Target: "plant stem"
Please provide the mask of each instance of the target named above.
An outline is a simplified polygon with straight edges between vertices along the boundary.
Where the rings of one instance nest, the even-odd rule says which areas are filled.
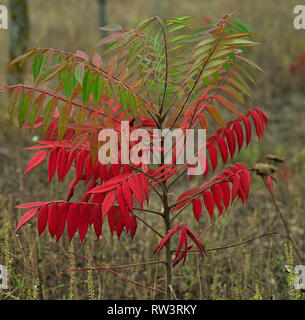
[[[170,238],[167,242],[165,247],[166,251],[166,288],[165,292],[166,292],[165,298],[168,300],[173,299],[172,290],[171,291],[172,286],[172,282],[173,278],[171,260],[171,240]],[[166,234],[171,230],[171,223],[170,219],[167,194],[164,194],[163,202],[164,208],[164,216],[163,216],[165,224]]]
[[[165,251],[166,257],[165,262],[166,270],[166,282],[165,295],[165,299],[168,300],[173,299],[173,288],[172,284],[173,276],[171,261],[171,239],[169,239],[165,246]],[[162,191],[162,198],[163,212],[162,216],[164,221],[165,230],[165,234],[168,234],[171,229],[170,209],[168,201],[168,189],[166,181],[161,183]],[[159,119],[159,127],[162,129],[163,124],[162,113]],[[161,157],[161,161],[160,168],[164,163],[164,154],[162,151]],[[161,147],[164,148],[164,138],[161,141]]]

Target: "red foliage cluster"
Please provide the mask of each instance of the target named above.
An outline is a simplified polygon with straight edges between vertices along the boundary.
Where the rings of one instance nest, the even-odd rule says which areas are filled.
[[[39,141],[40,145],[28,148],[32,150],[40,150],[31,158],[25,173],[31,170],[46,160],[49,153],[48,162],[49,183],[57,171],[58,180],[62,182],[74,163],[76,178],[71,182],[66,201],[61,200],[44,203],[31,203],[18,206],[18,208],[31,209],[23,216],[18,225],[16,232],[27,222],[38,214],[38,231],[40,235],[47,227],[51,236],[59,240],[66,225],[70,241],[78,230],[82,242],[90,226],[93,226],[98,239],[101,234],[104,216],[108,215],[108,222],[112,235],[115,230],[119,238],[124,228],[134,237],[137,226],[136,218],[133,214],[135,199],[143,210],[144,197],[149,205],[149,193],[152,188],[176,174],[179,170],[172,165],[165,165],[156,170],[149,169],[146,175],[142,173],[134,174],[130,166],[118,164],[103,165],[96,161],[94,165],[90,154],[89,145],[85,143],[76,150],[71,140],[54,141],[53,140]],[[201,186],[186,191],[178,197],[177,204],[170,210],[174,212],[182,208],[189,203],[193,203],[193,209],[196,220],[199,220],[202,213],[202,204],[201,195],[208,213],[212,218],[215,205],[221,214],[236,197],[245,202],[248,195],[251,178],[248,167],[243,164],[235,164],[221,172]],[[212,171],[216,170],[219,152],[224,164],[228,161],[229,153],[232,159],[237,149],[241,149],[244,143],[247,147],[251,138],[252,125],[249,116],[253,119],[256,133],[259,139],[263,136],[267,120],[263,112],[256,107],[228,123],[208,139],[207,144],[208,155]],[[160,243],[155,252],[161,251],[164,241],[180,230],[181,231],[180,244],[185,240],[186,234],[196,238],[187,227],[179,225],[170,232]],[[87,191],[79,202],[69,202],[73,195],[75,187],[82,180],[87,186]],[[210,168],[208,159],[205,159],[206,163],[205,178]],[[70,136],[74,130],[70,129],[65,135]],[[146,125],[147,119],[143,119],[143,124]],[[176,255],[175,264],[179,261]],[[55,128],[57,120],[53,120]],[[188,252],[185,250],[184,258]]]
[[[77,231],[78,232],[82,243],[90,225],[93,225],[98,240],[102,231],[102,226],[105,215],[108,214],[108,222],[112,235],[115,230],[119,238],[125,226],[127,232],[130,232],[132,238],[133,238],[137,227],[137,223],[135,217],[124,212],[117,206],[113,206],[103,212],[103,209],[107,203],[107,200],[102,207],[100,203],[93,204],[78,202],[53,201],[51,202],[43,202],[29,203],[17,206],[19,208],[27,209],[31,208],[21,219],[17,227],[16,232],[27,222],[38,214],[37,224],[39,235],[48,227],[49,232],[52,238],[56,236],[57,242],[62,235],[66,226],[70,241],[74,236]]]
[[[203,246],[200,241],[197,237],[188,227],[183,224],[179,224],[168,233],[161,241],[156,248],[154,252],[159,253],[161,249],[165,246],[169,239],[176,233],[180,231],[179,242],[177,250],[176,255],[172,263],[174,265],[175,265],[180,262],[183,258],[185,263],[188,251],[188,244],[187,237],[188,237],[192,240],[199,250],[200,253],[202,257],[207,254]],[[184,245],[184,250],[182,253],[182,248]]]

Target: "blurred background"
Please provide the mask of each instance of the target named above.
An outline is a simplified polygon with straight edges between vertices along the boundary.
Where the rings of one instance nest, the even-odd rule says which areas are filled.
[[[8,6],[10,19],[8,30],[0,30],[0,87],[10,83],[28,82],[26,69],[15,69],[9,74],[6,67],[13,58],[32,47],[52,47],[74,52],[78,49],[92,56],[97,42],[104,36],[98,27],[108,24],[118,24],[123,27],[133,27],[145,18],[154,15],[169,17],[193,15],[203,24],[221,17],[227,13],[240,11],[239,17],[257,31],[256,40],[263,44],[247,51],[248,57],[259,65],[265,72],[254,74],[257,84],[253,90],[255,98],[248,107],[260,107],[266,113],[270,123],[263,142],[252,144],[248,149],[241,152],[237,160],[245,162],[249,166],[254,166],[258,163],[266,163],[275,167],[278,182],[275,188],[277,207],[273,203],[260,177],[254,179],[248,205],[244,207],[236,205],[216,223],[203,241],[207,249],[235,243],[271,231],[286,232],[278,210],[284,214],[305,265],[304,218],[305,170],[305,30],[295,30],[293,24],[294,17],[293,10],[300,0],[279,1],[253,0],[194,0],[190,1],[174,0],[54,0],[50,1],[34,0],[1,0],[0,4]],[[124,234],[119,242],[116,238],[111,239],[107,229],[101,240],[95,242],[93,233],[81,247],[78,239],[69,244],[66,235],[56,244],[47,234],[38,239],[35,225],[24,227],[19,236],[15,237],[14,230],[22,213],[14,208],[16,203],[61,198],[66,191],[66,184],[48,184],[45,167],[37,168],[24,181],[21,177],[31,154],[22,149],[30,146],[38,138],[19,133],[18,127],[8,127],[7,100],[0,96],[0,263],[10,267],[10,289],[0,292],[1,299],[148,299],[159,298],[155,294],[132,285],[101,271],[82,271],[61,275],[63,271],[77,267],[87,267],[87,262],[71,256],[69,252],[74,251],[106,266],[153,260],[152,253],[157,239],[144,229],[137,234],[132,243]],[[178,266],[175,271],[175,285],[177,297],[181,299],[271,299],[302,298],[299,292],[293,290],[291,274],[285,272],[284,266],[297,264],[293,250],[285,237],[269,236],[236,248],[212,252],[203,264],[194,254],[184,266]],[[154,266],[124,271],[125,276],[152,286],[162,284],[163,271]],[[270,154],[282,158],[282,163],[270,163],[266,158]],[[210,223],[207,214],[200,223],[199,233]],[[190,218],[190,225],[196,223]]]

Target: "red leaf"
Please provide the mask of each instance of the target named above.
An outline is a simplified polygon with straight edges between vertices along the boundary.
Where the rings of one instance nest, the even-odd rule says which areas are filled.
[[[210,216],[211,217],[212,217],[214,210],[214,200],[211,192],[207,190],[208,191],[203,192],[203,196],[204,202]]]
[[[89,180],[90,180],[94,172],[94,169],[92,159],[89,153],[87,157],[86,168],[86,174],[85,183],[87,184]]]
[[[81,205],[80,209],[79,218],[79,233],[81,241],[82,244],[87,232],[90,220],[90,217],[91,205]]]
[[[102,231],[102,223],[103,221],[102,216],[101,209],[99,205],[97,205],[93,207],[93,217],[94,229],[97,236],[97,238],[98,240],[100,236]]]
[[[209,168],[207,157],[202,153],[204,152],[199,152],[198,155],[198,160],[200,164],[202,172],[203,172],[204,178],[207,176]]]
[[[67,164],[68,156],[67,152],[65,148],[61,148],[59,151],[57,161],[57,172],[58,180],[60,183],[63,179],[63,177],[65,170]]]
[[[50,183],[53,177],[56,170],[57,164],[58,150],[59,149],[55,148],[50,152],[48,166],[49,179],[49,183]]]
[[[240,178],[239,175],[235,175],[234,177],[232,189],[232,198],[231,203],[233,202],[237,194],[240,182]]]
[[[228,156],[228,152],[227,145],[224,139],[225,138],[219,137],[217,140],[217,142],[222,158],[224,164],[226,163]]]
[[[159,173],[165,169],[166,169],[173,166],[172,164],[166,164],[162,166],[153,173],[154,174],[152,175],[157,177]]]
[[[40,236],[45,229],[47,225],[48,219],[48,214],[49,210],[48,205],[45,205],[41,207],[39,211],[39,215],[37,221],[37,225],[39,236]]]
[[[272,180],[276,181],[276,179],[275,178],[271,176],[267,176],[266,178],[266,182],[270,191],[272,198],[274,198],[274,188]]]
[[[198,186],[197,188],[193,188],[188,190],[183,193],[178,197],[177,202],[181,202],[171,209],[172,212],[176,211],[183,207],[187,204],[192,201],[191,197],[194,196],[199,193],[201,189]],[[184,200],[186,201],[183,201]]]
[[[146,178],[144,174],[140,174],[139,176],[141,180],[142,185],[143,187],[147,202],[147,205],[149,205],[149,189],[148,184]]]
[[[223,193],[221,188],[219,184],[217,184],[213,186],[211,190],[212,190],[213,197],[216,205],[219,210],[220,214],[221,213],[223,212],[223,208],[221,204],[221,202],[223,198]]]
[[[199,198],[195,198],[195,200],[194,198],[192,202],[193,204],[193,210],[195,218],[198,222],[202,212],[202,204],[200,199]]]
[[[257,135],[260,141],[261,135],[261,123],[259,118],[256,112],[252,110],[250,110],[250,115],[251,113],[255,126]]]
[[[25,224],[35,216],[38,212],[38,208],[34,208],[30,210],[25,213],[20,220],[15,231],[16,234],[18,230]]]
[[[105,193],[109,191],[114,190],[117,186],[117,184],[109,183],[108,184],[108,180],[107,182],[100,186],[98,186],[90,190],[89,193],[97,194],[101,193]]]
[[[75,187],[79,182],[78,178],[76,178],[73,180],[72,181],[69,186],[67,200],[68,202],[72,197],[73,196]]]
[[[102,206],[102,218],[104,219],[105,216],[113,206],[114,203],[116,198],[115,196],[115,192],[113,191],[111,191],[105,198],[103,203]]]
[[[223,202],[225,206],[226,211],[230,203],[230,187],[228,182],[223,182],[225,183],[221,183],[220,185],[222,189],[223,197]]]
[[[233,158],[235,151],[236,147],[236,143],[235,136],[232,130],[230,129],[226,129],[224,132],[227,140],[230,152],[231,158]]]
[[[267,118],[263,112],[258,108],[256,108],[256,111],[262,120],[265,124],[267,126],[268,126],[268,122]]]
[[[105,183],[102,185],[90,190],[90,193],[101,193],[106,192],[112,190],[116,188],[118,184],[125,180],[132,174],[128,173],[125,173],[127,174],[121,174],[110,179]]]
[[[144,196],[143,192],[142,185],[139,185],[138,181],[135,178],[135,176],[133,176],[128,179],[128,184],[134,195],[141,208],[143,209],[143,201]]]
[[[104,193],[97,193],[99,194],[94,194],[91,200],[91,203],[95,203],[102,204],[106,196],[106,194]]]
[[[206,254],[205,250],[198,237],[186,226],[185,225],[186,231],[188,235],[192,240],[198,248],[201,255],[203,257],[204,254]]]
[[[92,195],[88,192],[96,186],[96,183],[94,182],[90,182],[87,186],[87,191],[81,199],[80,203],[81,202],[89,202],[89,200],[91,196]]]
[[[111,234],[113,236],[114,231],[118,222],[121,217],[121,214],[119,210],[117,210],[117,207],[111,207],[108,214],[108,222]]]
[[[248,146],[249,143],[251,138],[251,123],[249,119],[245,116],[242,116],[243,121],[244,123],[246,134],[246,145]]]
[[[123,216],[126,216],[128,214],[128,210],[125,202],[122,189],[121,185],[118,185],[116,192],[117,190],[117,198],[118,204]]]
[[[31,203],[27,203],[16,206],[16,208],[23,209],[33,208],[36,207],[40,207],[48,203],[46,202],[29,202]]]
[[[76,162],[75,164],[77,176],[78,179],[81,180],[83,174],[87,152],[84,150],[83,150],[79,152],[76,158]]]
[[[171,237],[180,230],[179,244],[178,245],[176,256],[172,262],[172,265],[176,265],[184,256],[184,263],[186,258],[188,249],[187,242],[187,235],[188,235],[197,247],[199,250],[203,258],[203,255],[207,253],[206,252],[198,237],[186,226],[182,224],[181,224],[179,225],[178,225],[169,232],[160,242],[156,248],[155,247],[154,254],[155,252],[159,253],[160,251],[166,244]],[[181,253],[181,250],[184,243],[185,249],[183,253]]]
[[[74,203],[70,205],[67,218],[67,229],[70,240],[71,241],[77,230],[79,223],[79,209],[80,205],[78,203]]]
[[[181,226],[181,230],[180,234],[178,247],[177,250],[176,255],[172,263],[174,265],[178,262],[179,256],[183,246],[184,243],[185,247],[185,255],[184,255],[186,258],[187,246],[187,235],[186,230],[184,226],[185,225]]]
[[[247,171],[243,171],[245,172],[240,173],[241,181],[240,180],[242,188],[246,199],[248,198],[248,196],[251,180],[251,176],[249,172]]]
[[[255,109],[257,118],[260,126],[261,138],[263,138],[264,134],[264,130],[265,130],[264,126],[264,122],[266,126],[267,125],[267,121],[266,117],[260,109],[257,108]],[[253,112],[255,113],[254,110]]]
[[[49,232],[52,238],[53,238],[56,233],[58,225],[59,218],[58,215],[59,211],[58,208],[58,204],[56,203],[54,203],[50,206],[49,211],[48,220],[48,224]]]
[[[24,177],[26,173],[36,167],[44,161],[45,161],[47,155],[47,151],[45,150],[41,151],[38,151],[31,159],[23,175]]]
[[[208,147],[208,150],[211,162],[213,169],[214,172],[217,166],[217,148],[212,144],[211,143]]]
[[[137,227],[137,223],[136,218],[135,216],[131,216],[130,219],[130,225],[131,235],[131,239],[133,239],[136,232]]]
[[[131,213],[133,213],[133,199],[131,191],[127,182],[125,180],[122,184],[122,189],[124,198],[127,205]]]
[[[238,121],[234,121],[234,125],[233,123],[234,128],[237,138],[238,143],[239,151],[241,150],[243,143],[244,136],[243,135],[243,131],[241,126],[239,122]]]
[[[66,176],[70,169],[72,165],[73,161],[75,157],[75,153],[76,153],[75,151],[71,152],[71,151],[67,153],[68,155],[67,163],[64,171],[62,177],[63,180],[65,176]]]
[[[64,203],[58,207],[58,225],[56,233],[56,241],[59,241],[64,231],[65,226],[66,224],[69,207],[68,203]]]
[[[159,253],[160,251],[171,237],[173,234],[177,233],[180,229],[181,225],[178,225],[171,230],[169,232],[160,242],[156,248],[155,247],[154,254],[155,252]]]

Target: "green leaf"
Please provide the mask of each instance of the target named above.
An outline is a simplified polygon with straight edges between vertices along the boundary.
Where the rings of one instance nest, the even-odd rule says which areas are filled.
[[[243,56],[236,56],[239,57],[237,58],[241,60],[250,66],[257,69],[262,72],[264,72],[261,68],[252,61],[248,59]]]
[[[155,20],[155,17],[151,17],[149,18],[148,18],[142,21],[138,24],[137,29],[142,30],[150,24]]]
[[[64,87],[65,95],[69,100],[71,97],[71,95],[74,87],[75,81],[73,70],[70,68],[65,72],[64,83]]]
[[[36,48],[34,49],[32,49],[24,53],[23,55],[19,56],[12,61],[9,65],[8,68],[12,67],[15,64],[19,62],[20,63],[22,63],[27,60],[34,55],[37,50]]]
[[[174,37],[168,41],[168,44],[170,44],[174,43],[178,41],[184,40],[190,37],[188,36],[190,35],[179,35],[175,37]]]
[[[40,84],[46,83],[51,80],[58,76],[65,71],[66,67],[65,65],[60,65],[56,64],[44,72],[41,73],[37,80],[37,83],[42,83]]]
[[[252,97],[252,93],[250,88],[247,83],[240,74],[234,71],[232,74],[233,77],[230,78],[231,83],[237,88],[243,92],[250,97]]]
[[[58,103],[58,98],[53,98],[48,102],[43,115],[43,119],[42,130],[43,134],[45,134],[50,124],[54,117],[54,113]]]
[[[74,73],[75,78],[82,86],[83,81],[84,67],[84,65],[82,64],[78,64],[75,66]]]
[[[120,31],[122,30],[122,26],[121,26],[117,24],[111,24],[113,25],[108,25],[101,27],[98,28],[101,30],[102,30],[110,32]]]
[[[252,38],[251,36],[255,34],[255,32],[233,32],[232,34],[228,35],[225,36],[225,39],[231,39],[236,38],[247,37]]]
[[[44,55],[42,51],[38,50],[35,55],[32,68],[32,72],[34,80],[35,82],[36,80],[38,75],[39,75],[42,64],[43,59],[43,55]]]
[[[85,104],[87,103],[92,90],[92,85],[93,75],[92,71],[88,68],[85,72],[83,80],[83,86],[82,95],[83,103]]]
[[[128,99],[128,103],[131,111],[134,116],[137,117],[137,103],[134,95],[130,92],[127,93]]]
[[[124,111],[126,112],[127,111],[128,99],[126,96],[126,92],[124,88],[120,86],[119,89],[120,98],[120,102]]]
[[[250,46],[257,45],[260,43],[256,42],[250,40],[238,38],[234,38],[232,39],[226,40],[225,43],[226,45],[233,46]]]
[[[199,42],[196,46],[197,47],[203,47],[207,46],[207,45],[212,43],[212,42],[216,41],[216,39],[211,37],[204,39]]]
[[[204,76],[203,81],[206,86],[209,86],[211,83],[211,81],[209,77],[205,77]]]
[[[39,116],[44,103],[46,98],[46,93],[42,93],[36,99],[31,110],[29,124],[30,128],[30,132],[31,132]]]
[[[21,129],[23,126],[28,116],[29,112],[33,99],[34,95],[34,91],[33,90],[29,90],[24,96],[22,100],[21,105],[19,111],[19,128]]]
[[[85,123],[86,115],[86,111],[84,107],[80,108],[78,108],[75,113],[75,124],[79,125],[83,125]],[[81,132],[80,130],[76,130],[76,135],[77,135]]]
[[[66,126],[68,123],[70,118],[70,114],[72,109],[72,103],[68,102],[61,108],[60,114],[58,120],[58,136],[60,141],[63,137],[66,131]]]
[[[13,91],[11,97],[11,101],[9,105],[8,110],[10,123],[11,125],[18,109],[21,98],[23,87],[22,89],[22,85],[18,85]]]
[[[255,31],[255,29],[243,21],[239,18],[236,17],[233,21],[233,24],[234,22],[237,26],[238,25],[244,29],[248,31],[249,30],[253,31],[254,33]]]
[[[99,103],[103,95],[104,81],[103,76],[97,73],[95,76],[92,89],[93,99],[96,105]]]

